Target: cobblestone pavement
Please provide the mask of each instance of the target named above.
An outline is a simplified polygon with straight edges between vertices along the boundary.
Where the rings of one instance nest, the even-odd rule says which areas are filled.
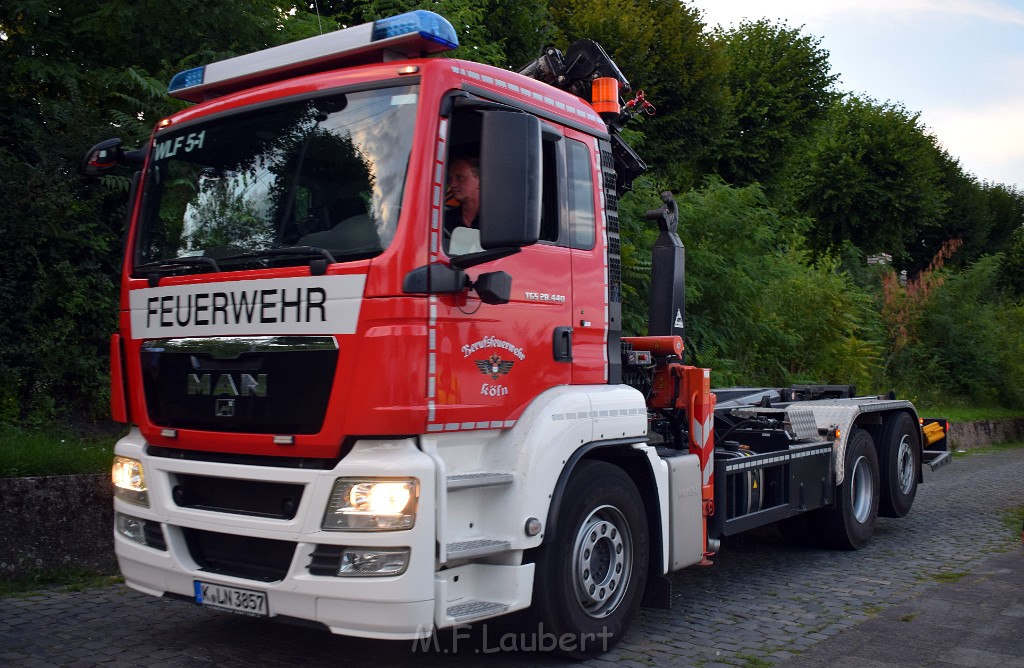
[[[874,540],[859,552],[836,552],[787,546],[771,530],[762,530],[722,550],[712,567],[688,569],[670,576],[674,591],[672,610],[644,608],[624,641],[612,651],[582,663],[589,666],[734,666],[797,665],[815,659],[814,665],[920,665],[919,661],[894,657],[849,663],[835,658],[849,638],[861,647],[921,625],[908,624],[915,601],[951,591],[947,620],[933,620],[947,636],[973,616],[954,606],[971,605],[970,588],[983,581],[998,560],[1003,584],[1019,602],[1024,596],[1024,560],[1015,529],[1007,520],[1010,509],[1024,507],[1024,447],[964,456],[936,473],[927,472],[911,514],[902,520],[879,519]],[[472,666],[482,661],[503,666],[572,665],[536,651],[536,646],[494,624],[440,633],[436,643],[385,642],[339,637],[317,630],[211,612],[180,601],[151,598],[117,585],[76,592],[48,590],[27,596],[0,598],[0,666],[335,666],[371,662],[375,666]],[[944,665],[986,665],[997,656],[972,646]],[[1024,633],[1017,633],[997,648],[1003,656],[1024,657]],[[1021,615],[1014,628],[1024,628],[1024,608],[1016,606]],[[945,643],[956,650],[957,641],[946,636]]]

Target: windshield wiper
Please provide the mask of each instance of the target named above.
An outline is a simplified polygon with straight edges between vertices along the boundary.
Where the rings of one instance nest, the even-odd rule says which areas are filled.
[[[157,287],[162,273],[183,267],[207,267],[216,272],[221,272],[220,267],[213,258],[202,256],[188,256],[190,257],[167,258],[135,266],[135,273],[147,273],[151,287]]]
[[[327,265],[338,262],[327,249],[310,246],[295,246],[257,250],[220,258],[221,262],[252,259],[266,259],[293,256],[303,258],[311,258],[310,267],[312,275],[321,275],[326,272]]]

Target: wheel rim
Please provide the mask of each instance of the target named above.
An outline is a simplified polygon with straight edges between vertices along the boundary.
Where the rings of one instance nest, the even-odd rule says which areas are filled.
[[[899,478],[900,490],[904,495],[908,494],[912,491],[915,477],[913,453],[911,447],[909,435],[904,435],[899,443],[897,455],[897,469]]]
[[[632,566],[633,552],[631,536],[625,518],[617,508],[605,505],[593,510],[582,524],[575,540],[573,555],[573,578],[578,601],[582,608],[589,616],[597,618],[608,616],[617,608],[626,592]]]
[[[863,523],[870,517],[873,494],[873,482],[871,478],[869,465],[865,456],[859,456],[855,462],[850,473],[850,483],[851,503],[854,517],[858,523]]]

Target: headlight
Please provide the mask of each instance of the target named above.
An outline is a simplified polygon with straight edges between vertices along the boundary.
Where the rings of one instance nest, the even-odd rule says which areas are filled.
[[[114,487],[114,493],[116,497],[131,503],[149,507],[147,489],[142,464],[137,460],[121,456],[115,456],[112,471],[112,480]]]
[[[367,479],[339,478],[335,482],[322,524],[323,530],[398,530],[409,529],[414,526],[418,499],[419,484],[417,479]]]

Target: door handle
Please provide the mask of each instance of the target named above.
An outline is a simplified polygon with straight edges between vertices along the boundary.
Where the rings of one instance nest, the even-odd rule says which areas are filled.
[[[572,339],[573,327],[555,327],[553,335],[553,357],[556,362],[573,362],[572,351]]]

